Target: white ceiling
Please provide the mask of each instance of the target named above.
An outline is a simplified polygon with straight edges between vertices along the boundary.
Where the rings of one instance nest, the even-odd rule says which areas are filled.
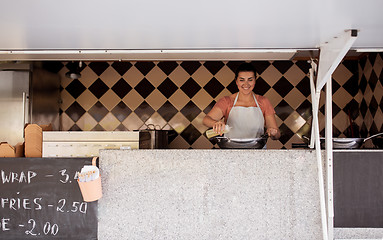
[[[243,0],[196,0],[192,1],[172,0],[152,0],[148,1],[136,0],[67,0],[63,1],[41,0],[0,0],[0,59],[4,60],[13,58],[28,59],[28,54],[10,54],[10,50],[140,50],[208,49],[282,49],[315,49],[328,40],[339,35],[346,29],[359,29],[358,37],[352,48],[383,48],[383,0],[259,0],[255,1]],[[81,56],[77,53],[68,52],[68,56],[55,54],[55,58],[67,59]],[[48,56],[48,52],[38,55],[40,59]]]

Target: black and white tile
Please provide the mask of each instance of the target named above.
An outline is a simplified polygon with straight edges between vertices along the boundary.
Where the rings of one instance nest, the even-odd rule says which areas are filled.
[[[64,77],[71,63],[59,62],[54,64],[50,62],[50,68],[59,73],[62,78],[61,130],[94,130],[121,131],[143,129],[149,124],[157,125],[161,128],[174,131],[170,141],[170,148],[215,148],[203,134],[207,129],[202,123],[202,119],[219,98],[237,91],[234,80],[234,72],[241,61],[188,61],[178,62],[174,61],[154,62],[121,62],[85,62],[82,67],[82,78],[73,80]],[[364,136],[382,131],[382,97],[383,93],[382,86],[382,54],[371,54],[364,59],[343,61],[333,74],[333,111],[334,137]],[[291,148],[291,143],[302,141],[302,135],[310,135],[312,117],[310,87],[308,72],[310,65],[305,61],[252,61],[257,71],[256,93],[267,96],[277,112],[277,122],[283,135],[279,141],[268,141],[268,148]],[[324,98],[322,97],[320,107],[321,132],[323,133],[324,121]],[[349,128],[351,123],[358,126],[354,129]]]

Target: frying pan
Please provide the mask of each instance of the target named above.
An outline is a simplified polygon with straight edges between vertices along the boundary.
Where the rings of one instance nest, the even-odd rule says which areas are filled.
[[[383,134],[383,133],[379,133],[366,138],[333,138],[333,149],[357,149],[361,147],[364,142],[370,139],[380,135]],[[320,138],[321,146],[321,148],[325,148],[325,138]],[[301,136],[304,138],[308,140],[311,140],[307,137],[305,136]]]
[[[213,144],[217,144],[220,148],[225,149],[262,149],[265,145],[266,144],[268,135],[266,134],[258,138],[252,138],[240,139],[230,138],[223,136],[219,136],[213,137],[209,139]]]

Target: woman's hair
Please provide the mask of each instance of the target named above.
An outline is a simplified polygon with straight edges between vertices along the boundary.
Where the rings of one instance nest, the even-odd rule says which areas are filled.
[[[251,63],[247,63],[245,62],[238,66],[238,68],[236,70],[235,75],[235,79],[237,79],[239,73],[242,72],[253,72],[255,77],[256,77],[256,72],[254,67]]]

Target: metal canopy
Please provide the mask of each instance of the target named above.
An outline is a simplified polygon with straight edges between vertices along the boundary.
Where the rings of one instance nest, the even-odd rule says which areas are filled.
[[[198,0],[190,2],[170,0],[156,1],[133,1],[117,0],[111,1],[89,0],[78,1],[74,0],[61,1],[39,0],[34,1],[24,0],[1,0],[0,5],[0,51],[4,61],[11,50],[53,50],[53,52],[41,52],[38,59],[114,59],[180,59],[237,59],[225,50],[241,49],[245,50],[264,49],[319,49],[322,44],[335,36],[339,36],[346,29],[356,29],[360,31],[359,37],[352,48],[383,48],[383,16],[381,12],[383,1],[377,0],[328,0],[316,1],[298,0],[288,1],[280,0],[270,1],[266,0],[254,1],[241,0],[235,1],[224,1],[216,0],[206,1]],[[290,59],[293,54],[281,54],[278,58],[274,52],[260,53],[249,55],[239,54],[241,59]],[[72,50],[124,50],[123,57],[104,52],[90,57],[91,53],[73,54]],[[185,50],[224,50],[219,56],[207,56],[207,51],[193,55],[180,51]],[[21,54],[15,55],[10,59],[21,59],[29,60],[33,58]],[[132,50],[138,51],[140,57],[144,51],[151,50],[144,58],[139,58]],[[55,50],[69,51],[67,55],[54,53]],[[154,51],[175,50],[177,54],[165,51],[156,55]]]

